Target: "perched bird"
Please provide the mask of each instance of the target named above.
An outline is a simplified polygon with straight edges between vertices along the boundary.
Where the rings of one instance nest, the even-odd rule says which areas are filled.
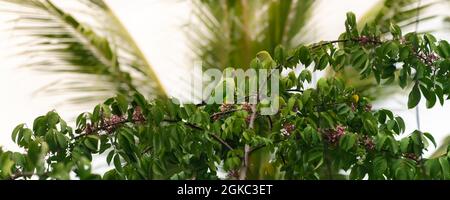
[[[263,69],[272,69],[276,67],[276,63],[272,58],[270,54],[266,51],[261,51],[257,53],[256,57],[261,63]]]

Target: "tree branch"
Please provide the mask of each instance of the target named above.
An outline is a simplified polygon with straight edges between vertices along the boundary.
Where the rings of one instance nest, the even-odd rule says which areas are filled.
[[[240,170],[239,180],[244,180],[246,179],[249,163],[249,155],[251,151],[251,149],[250,145],[246,144],[245,143],[244,149],[244,153],[243,164]],[[254,123],[256,116],[256,104],[251,105],[252,113],[250,117],[249,125],[249,129],[253,129],[254,127]]]
[[[48,176],[48,172],[43,173],[45,174],[40,175],[36,174],[33,172],[24,172],[18,171],[10,176],[10,180],[16,180],[20,178],[23,178],[36,175],[41,176]]]
[[[207,133],[211,136],[217,141],[228,148],[230,150],[234,150],[234,148],[221,138],[215,134],[213,133]],[[204,129],[196,125],[191,123],[183,122],[183,123],[191,128],[202,131],[206,131]],[[171,120],[164,120],[162,121],[173,123],[179,122],[181,121]]]
[[[222,112],[218,112],[211,115],[210,118],[213,119],[218,116],[220,116],[235,112],[242,110],[243,109],[233,109],[225,111]]]
[[[367,44],[368,43],[376,44],[378,45],[384,43],[378,40],[367,38],[353,38],[351,39],[342,39],[329,41],[325,41],[314,44],[309,47],[310,49],[314,49],[322,47],[328,45],[338,43],[349,42],[349,41],[365,43]],[[287,61],[290,61],[296,57],[293,56],[289,56],[291,57],[288,57]]]
[[[214,134],[211,133],[210,135],[215,139],[221,143],[225,146],[230,150],[234,150],[230,145],[218,136]]]

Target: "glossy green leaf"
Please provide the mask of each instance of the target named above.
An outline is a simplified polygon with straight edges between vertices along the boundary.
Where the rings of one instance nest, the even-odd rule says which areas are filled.
[[[416,107],[420,101],[421,97],[421,94],[418,85],[416,84],[411,91],[408,98],[408,108],[410,109]]]

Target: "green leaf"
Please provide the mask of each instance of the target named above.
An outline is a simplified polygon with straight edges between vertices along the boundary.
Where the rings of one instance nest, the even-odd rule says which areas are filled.
[[[398,143],[392,136],[387,137],[389,138],[390,142],[390,147],[393,153],[396,154],[398,151],[399,144]]]
[[[399,86],[403,89],[407,86],[408,74],[406,73],[408,73],[406,69],[404,68],[403,67],[400,71],[399,80]]]
[[[323,93],[326,94],[328,93],[330,88],[326,78],[322,78],[318,80],[317,85],[318,90]]]
[[[329,59],[327,54],[323,54],[317,61],[316,59],[315,68],[315,69],[322,70],[326,68],[329,62]]]
[[[68,145],[68,138],[64,135],[61,133],[56,133],[56,137],[58,144],[61,149],[65,149]]]
[[[391,58],[396,58],[399,52],[399,47],[397,43],[395,42],[388,42],[386,46],[385,53],[387,55]]]
[[[110,165],[111,162],[115,154],[115,151],[113,150],[109,152],[106,159],[108,165]]]
[[[310,71],[306,69],[304,70],[300,73],[299,78],[302,81],[300,82],[304,82],[305,80],[309,83],[310,83],[312,79],[312,75],[311,71]]]
[[[21,132],[25,125],[26,124],[21,124],[17,126],[16,126],[13,131],[12,134],[12,136],[11,137],[13,142],[18,143],[20,139],[17,138],[19,137],[17,137],[20,132]]]
[[[96,136],[92,135],[88,135],[85,139],[84,142],[85,146],[89,149],[95,152],[96,151],[98,150],[99,138]]]
[[[18,135],[23,135],[17,139],[19,140],[18,142],[19,146],[24,147],[28,146],[28,145],[32,140],[32,134],[33,134],[31,130],[29,129],[23,129],[21,133]]]
[[[357,139],[355,134],[347,133],[340,139],[339,144],[344,151],[347,151],[351,149],[356,143]]]
[[[289,98],[287,106],[288,111],[292,111],[294,107],[296,102],[296,98],[294,97],[290,97],[292,98]]]
[[[310,65],[312,61],[311,60],[310,50],[307,47],[303,46],[299,48],[298,53],[301,64],[302,62],[306,67]]]
[[[388,164],[385,158],[384,158],[380,156],[378,157],[376,157],[373,162],[373,169],[376,176],[382,176],[384,172],[388,169]]]
[[[297,108],[298,110],[302,110],[304,105],[303,106],[303,101],[301,99],[297,99]]]
[[[446,40],[445,42],[444,40],[439,42],[439,51],[437,52],[440,57],[445,58],[449,58],[450,56],[450,45]]]
[[[392,34],[394,38],[401,38],[402,36],[401,28],[397,25],[393,23],[391,23],[390,27],[390,31]]]
[[[408,108],[410,109],[416,107],[420,101],[421,97],[421,94],[419,90],[418,84],[415,84],[415,85],[409,95],[408,102]]]
[[[433,144],[436,148],[437,146],[436,142],[434,138],[430,133],[426,132],[423,133],[425,137],[429,139]]]
[[[422,145],[421,136],[422,133],[419,131],[418,130],[414,131],[411,135],[412,136],[410,136],[413,141],[415,145],[420,145],[418,146]]]
[[[348,36],[348,37],[355,38],[359,36],[359,34],[357,28],[356,22],[356,18],[354,14],[350,12],[348,12],[347,15],[347,19],[345,23],[346,27],[346,32]]]
[[[128,107],[128,102],[127,97],[123,96],[125,95],[119,94],[116,96],[116,100],[119,106],[121,113],[123,114],[127,113]]]
[[[406,127],[405,126],[404,120],[400,117],[395,117],[396,120],[398,125],[399,125],[400,131],[400,132],[404,132]]]
[[[369,58],[367,54],[362,50],[360,50],[352,54],[353,59],[352,61],[353,67],[359,70],[360,70],[364,69],[367,64],[368,64]]]
[[[147,105],[148,105],[147,101],[143,95],[139,93],[135,93],[133,96],[133,98],[137,105],[141,107],[144,111],[145,110],[147,109]]]
[[[408,148],[410,139],[411,138],[407,137],[400,140],[400,148],[401,152],[405,153],[408,152]]]
[[[427,43],[433,48],[431,49],[436,49],[432,47],[436,46],[435,45],[434,43],[437,41],[435,37],[432,35],[428,33],[425,33],[424,38]]]
[[[35,167],[41,167],[36,165],[38,165],[42,164],[44,161],[44,156],[47,154],[48,148],[47,144],[44,142],[31,141],[28,150],[28,157],[33,165],[35,165]]]
[[[59,123],[60,119],[59,115],[55,112],[51,111],[52,112],[48,112],[47,115],[47,119],[49,127],[55,127],[55,125]]]
[[[443,105],[445,100],[444,99],[443,89],[439,86],[437,84],[435,87],[435,91],[436,95],[438,98],[441,105],[441,106]]]
[[[0,168],[1,172],[0,176],[7,177],[11,175],[12,173],[12,167],[13,167],[15,163],[11,158],[10,154],[4,153],[5,154],[0,154]]]
[[[378,134],[376,138],[375,144],[376,142],[376,148],[377,150],[381,150],[382,149],[387,138],[387,136],[383,134]]]
[[[425,86],[421,85],[420,84],[420,88],[422,92],[422,93],[425,97],[427,101],[426,104],[427,108],[431,108],[435,105],[436,101],[436,96],[432,91],[428,90]]]
[[[436,177],[441,171],[441,167],[439,162],[438,159],[430,159],[425,162],[425,166],[427,170],[431,177]]]
[[[446,157],[441,157],[440,156],[439,161],[441,167],[442,173],[445,179],[450,179],[450,168],[449,164],[450,165]]]
[[[121,173],[122,171],[123,173],[123,168],[121,163],[119,154],[115,154],[113,161],[114,159],[114,165],[116,170]]]
[[[93,123],[96,123],[100,121],[101,109],[101,105],[97,105],[96,107],[95,105],[94,111],[93,111],[91,119]],[[80,121],[83,121],[82,117],[81,119],[80,117]],[[85,119],[84,122],[85,124]]]
[[[45,141],[49,146],[49,147],[52,151],[56,151],[58,147],[57,141],[55,135],[54,131],[53,129],[49,131],[45,136]]]
[[[351,110],[351,108],[346,104],[343,104],[339,105],[337,109],[338,111],[338,115],[344,115],[350,112]]]
[[[37,118],[36,118],[33,123],[33,130],[35,135],[40,136],[44,136],[48,129],[47,122],[47,117],[45,116],[41,116]]]
[[[346,14],[347,18],[346,22],[351,26],[354,27],[356,26],[356,18],[355,14],[351,12],[347,12]]]
[[[410,53],[410,51],[409,47],[404,47],[400,49],[400,60],[405,60],[409,57]]]

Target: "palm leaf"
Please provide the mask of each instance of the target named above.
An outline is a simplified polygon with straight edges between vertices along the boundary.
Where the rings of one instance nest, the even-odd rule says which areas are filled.
[[[89,19],[94,20],[91,24],[79,21],[74,15],[67,12],[49,0],[0,0],[0,2],[6,3],[4,11],[15,13],[18,17],[13,28],[18,43],[21,50],[17,55],[26,57],[28,61],[24,66],[41,71],[64,74],[64,78],[56,84],[46,87],[46,91],[55,92],[59,91],[68,92],[79,92],[77,96],[72,98],[72,102],[83,102],[88,103],[101,101],[106,96],[110,96],[116,93],[122,93],[126,94],[135,91],[139,91],[151,97],[158,95],[166,95],[164,89],[153,70],[125,28],[105,3],[101,0],[85,0],[79,1],[82,6],[84,15],[90,15]],[[104,24],[104,19],[108,20],[108,29],[94,26],[96,24]],[[67,74],[77,74],[80,76],[67,76]]]
[[[399,25],[402,29],[415,28],[416,23],[426,23],[431,20],[443,15],[444,13],[439,14],[439,13],[432,12],[433,6],[442,6],[443,1],[439,0],[433,0],[429,1],[421,0],[381,0],[370,9],[360,20],[360,25],[367,23],[374,23],[380,27],[382,32],[388,32],[391,22]]]
[[[450,143],[450,136],[447,136],[443,141],[441,145],[434,151],[430,157],[431,158],[436,158],[446,154],[449,149],[448,150]]]
[[[195,19],[191,24],[188,33],[190,37],[192,49],[196,56],[204,62],[205,67],[210,68],[214,68],[237,67],[246,68],[251,60],[258,51],[267,50],[273,53],[276,46],[281,44],[289,48],[296,46],[307,38],[299,37],[303,31],[306,31],[305,26],[310,17],[314,2],[311,0],[280,0],[276,1],[270,0],[251,1],[247,0],[203,0],[203,1],[193,1]]]

